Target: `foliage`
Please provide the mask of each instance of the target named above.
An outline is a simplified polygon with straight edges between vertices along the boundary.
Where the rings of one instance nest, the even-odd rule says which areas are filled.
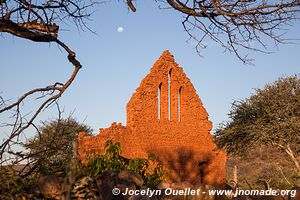
[[[72,118],[68,118],[66,119],[59,119],[48,122],[44,122],[43,126],[40,128],[40,132],[33,138],[28,141],[24,146],[29,150],[28,157],[34,161],[37,172],[41,173],[42,175],[46,175],[51,174],[57,171],[65,171],[69,164],[72,158],[72,141],[76,140],[79,132],[83,131],[91,134],[92,129],[88,126],[84,124],[78,122]]]
[[[16,166],[15,167],[7,165],[8,166],[2,167],[0,169],[0,185],[1,185],[0,189],[1,199],[6,200],[16,199],[16,197],[20,197],[24,195],[26,196],[29,193],[33,194],[35,192],[34,189],[36,186],[36,177],[34,176],[29,176],[25,178],[22,177],[21,169],[18,170]],[[26,166],[20,166],[22,168]]]
[[[121,152],[120,143],[115,143],[115,144],[110,140],[109,139],[106,143],[105,148],[105,154],[102,156],[96,156],[88,157],[88,162],[85,170],[86,172],[85,173],[92,177],[107,171],[117,172],[124,168],[125,164],[125,160],[120,156]]]
[[[114,143],[110,140],[107,140],[105,147],[105,151],[104,155],[96,156],[88,158],[87,165],[83,169],[83,174],[93,177],[103,173],[107,171],[114,172],[119,172],[124,169],[131,170],[141,175],[142,175],[146,185],[151,186],[155,186],[159,184],[163,180],[167,177],[167,173],[163,165],[157,162],[156,158],[151,154],[149,154],[147,159],[139,158],[128,159],[121,156],[121,148],[118,142]]]
[[[245,154],[246,152],[259,146],[272,146],[280,149],[286,152],[293,162],[298,173],[300,172],[299,163],[297,156],[300,149],[300,81],[299,76],[295,75],[290,77],[280,78],[272,84],[266,85],[264,89],[257,89],[255,94],[245,100],[235,101],[232,106],[232,110],[229,114],[231,121],[220,126],[216,131],[216,141],[219,146],[226,149],[229,154]]]
[[[153,186],[157,186],[160,182],[168,177],[168,175],[162,163],[157,162],[156,156],[150,153],[149,153],[147,159],[139,158],[130,159],[126,167],[128,170],[132,170],[142,175],[142,176],[145,181],[146,185]]]
[[[18,192],[22,190],[24,186],[23,187],[23,182],[20,176],[18,176],[13,168],[9,166],[5,167],[2,167],[0,170],[0,185],[1,183],[0,192],[1,194],[8,193],[13,193]]]

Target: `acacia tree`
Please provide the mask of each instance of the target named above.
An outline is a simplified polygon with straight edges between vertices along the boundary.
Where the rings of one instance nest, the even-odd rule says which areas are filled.
[[[0,145],[0,159],[2,162],[4,153],[12,152],[11,144],[19,142],[19,136],[28,128],[33,126],[38,115],[44,110],[59,99],[74,80],[82,66],[76,58],[76,54],[59,38],[60,34],[60,25],[68,21],[74,22],[76,26],[82,27],[86,27],[85,19],[89,17],[92,12],[91,7],[97,3],[92,1],[76,0],[38,0],[34,1],[26,0],[0,0],[0,33],[7,33],[19,38],[27,39],[33,42],[54,43],[63,49],[67,54],[67,59],[73,66],[73,70],[66,82],[55,82],[51,85],[30,90],[25,93],[20,95],[16,101],[9,101],[4,97],[0,96],[0,114],[6,117],[9,111],[11,114],[11,121],[0,126],[10,126],[11,130],[7,137]],[[300,0],[205,0],[154,0],[161,5],[179,12],[185,16],[182,22],[184,29],[192,40],[198,41],[196,47],[197,52],[206,47],[205,41],[214,41],[229,51],[234,53],[242,62],[247,63],[251,61],[247,56],[243,56],[242,49],[267,52],[266,41],[270,40],[277,44],[286,42],[282,35],[282,31],[283,25],[288,25],[296,19],[299,12]],[[33,110],[31,115],[24,116],[20,110],[23,104],[29,99],[38,96],[39,101],[37,109]],[[132,0],[126,0],[127,5],[134,13],[136,9]]]
[[[82,123],[77,122],[74,118],[70,118],[64,119],[55,119],[57,120],[43,122],[43,125],[39,128],[40,132],[36,136],[29,140],[24,144],[24,147],[29,150],[27,155],[31,160],[31,162],[34,167],[36,171],[42,174],[51,174],[56,171],[63,171],[65,172],[71,162],[73,149],[72,142],[77,139],[78,133],[82,131],[88,134],[92,133],[92,129],[88,126]]]
[[[232,109],[229,115],[231,121],[220,126],[216,131],[216,140],[218,145],[226,150],[229,154],[243,154],[249,150],[253,150],[258,146],[271,146],[276,147],[285,152],[293,162],[297,173],[300,174],[299,156],[300,148],[300,80],[298,75],[282,78],[280,78],[274,83],[266,85],[264,89],[257,89],[255,94],[245,100],[235,101],[232,105]]]

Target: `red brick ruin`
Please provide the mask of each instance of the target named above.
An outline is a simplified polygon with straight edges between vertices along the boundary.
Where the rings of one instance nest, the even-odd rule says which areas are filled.
[[[84,163],[88,154],[103,153],[104,145],[107,140],[111,140],[115,142],[120,142],[122,150],[122,156],[129,158],[147,158],[148,153],[152,153],[156,155],[159,161],[163,163],[169,174],[171,182],[187,181],[193,184],[203,183],[221,187],[225,182],[225,167],[226,157],[223,151],[217,149],[210,134],[212,123],[208,119],[208,114],[194,88],[190,80],[185,74],[180,66],[174,61],[174,57],[168,51],[164,51],[160,58],[155,63],[150,72],[142,81],[140,85],[132,96],[127,105],[127,125],[118,124],[114,122],[109,128],[101,128],[99,134],[95,136],[88,136],[84,133],[80,133],[78,139],[78,149],[80,158]]]

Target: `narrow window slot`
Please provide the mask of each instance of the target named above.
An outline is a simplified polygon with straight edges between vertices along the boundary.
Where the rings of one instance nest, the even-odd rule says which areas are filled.
[[[181,93],[182,87],[180,87],[178,93],[178,120],[180,123],[181,119]]]
[[[162,119],[161,118],[161,87],[162,83],[160,83],[158,89],[158,100],[157,98],[158,102],[158,106],[157,104],[158,108],[158,120]]]
[[[171,118],[171,75],[172,69],[170,69],[168,76],[168,119],[170,122]]]

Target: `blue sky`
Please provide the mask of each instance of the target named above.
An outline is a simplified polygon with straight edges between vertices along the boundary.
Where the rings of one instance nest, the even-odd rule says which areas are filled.
[[[212,43],[209,48],[203,51],[203,57],[199,57],[192,45],[186,42],[188,38],[181,25],[182,15],[172,10],[164,10],[158,9],[158,5],[152,1],[139,1],[137,5],[137,13],[130,13],[125,4],[114,2],[98,5],[88,24],[97,34],[86,31],[78,31],[70,24],[65,24],[60,38],[68,44],[75,51],[83,67],[75,81],[60,100],[60,105],[65,109],[65,116],[74,111],[73,116],[79,120],[88,124],[94,128],[96,134],[99,127],[107,127],[114,121],[126,123],[126,104],[144,76],[148,73],[150,69],[163,50],[168,49],[174,55],[177,62],[184,70],[192,82],[209,114],[214,126],[228,119],[227,115],[234,100],[242,99],[250,96],[254,92],[253,88],[260,88],[282,76],[295,74],[300,72],[299,58],[300,54],[300,45],[290,45],[280,46],[279,49],[273,48],[274,54],[262,54],[250,52],[250,56],[255,58],[255,66],[243,65],[233,54],[225,53],[223,49]],[[14,37],[4,33],[0,38],[1,42],[0,49],[0,75],[1,95],[9,99],[16,99],[21,93],[36,87],[46,86],[58,81],[65,81],[73,70],[72,66],[67,62],[65,53],[53,44],[35,43]],[[38,120],[54,119],[56,115],[55,109],[49,109],[42,114]],[[289,35],[294,38],[300,38],[300,25],[298,21],[291,29]],[[35,102],[28,102],[28,107],[23,109],[28,113],[34,106]],[[124,28],[123,33],[116,32],[119,26]],[[5,115],[0,116],[0,121],[4,121]]]

